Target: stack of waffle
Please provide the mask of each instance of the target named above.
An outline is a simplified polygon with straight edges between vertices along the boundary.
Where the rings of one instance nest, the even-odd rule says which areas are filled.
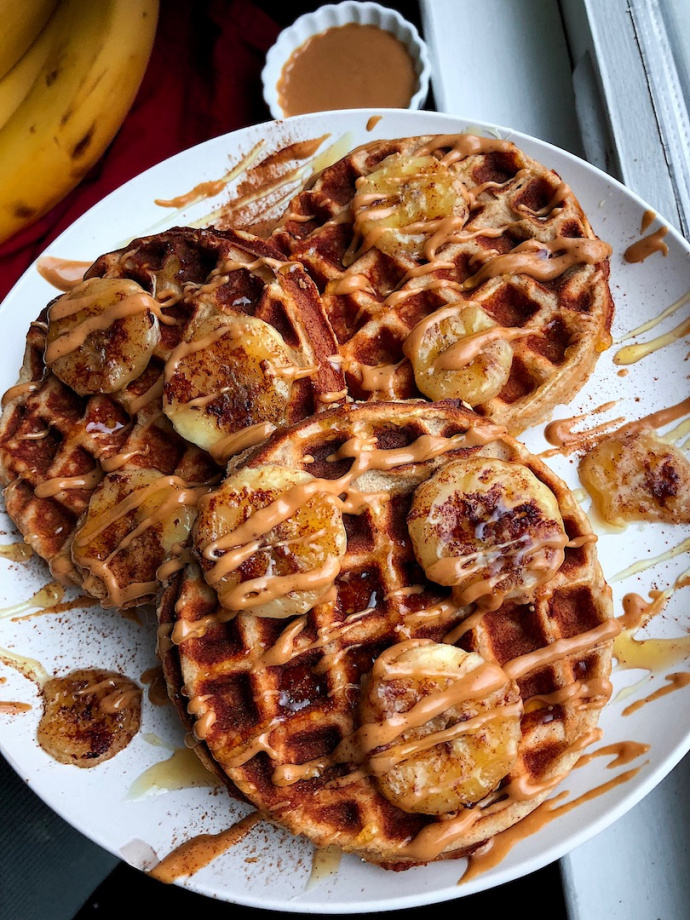
[[[292,202],[268,241],[239,230],[172,229],[98,258],[79,286],[51,303],[30,328],[19,383],[6,394],[0,429],[0,466],[8,514],[57,577],[75,582],[106,605],[124,607],[156,601],[160,620],[158,648],[170,694],[203,762],[226,780],[229,791],[289,830],[393,869],[465,855],[533,810],[574,766],[608,697],[612,641],[617,630],[589,522],[563,481],[514,438],[582,387],[607,341],[612,308],[608,285],[608,246],[597,239],[571,191],[558,177],[507,142],[459,135],[390,140],[361,147],[325,171]]]

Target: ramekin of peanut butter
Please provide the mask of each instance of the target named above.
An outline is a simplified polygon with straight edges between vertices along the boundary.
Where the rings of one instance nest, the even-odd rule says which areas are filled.
[[[352,108],[391,108],[420,109],[428,96],[430,68],[426,46],[415,27],[394,10],[375,3],[349,1],[344,3],[324,5],[314,12],[302,16],[282,32],[268,53],[262,75],[264,98],[273,117],[277,119],[312,112]]]

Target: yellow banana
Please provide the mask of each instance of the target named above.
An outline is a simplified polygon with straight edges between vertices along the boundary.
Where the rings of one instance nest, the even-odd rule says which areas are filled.
[[[55,30],[50,26],[53,20],[49,20],[34,42],[12,68],[0,80],[0,128],[5,125],[26,97],[45,63],[55,38]]]
[[[35,83],[22,103],[0,131],[0,243],[37,220],[71,191],[102,155],[122,124],[134,100],[148,63],[154,41],[160,0],[60,0],[51,28],[55,30],[55,39]]]
[[[41,32],[48,21],[56,6],[57,0],[0,0],[0,79],[10,71],[25,54]]]

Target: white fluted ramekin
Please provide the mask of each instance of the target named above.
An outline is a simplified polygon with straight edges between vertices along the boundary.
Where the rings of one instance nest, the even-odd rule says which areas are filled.
[[[283,68],[293,52],[311,37],[333,27],[344,26],[352,23],[376,26],[389,32],[401,42],[412,58],[417,79],[414,92],[407,108],[413,110],[420,109],[428,97],[430,74],[430,64],[426,45],[415,26],[403,18],[397,11],[372,2],[358,2],[347,0],[341,3],[324,5],[314,12],[303,15],[290,26],[282,31],[268,53],[262,73],[263,92],[264,98],[273,118],[280,119],[286,117],[279,103],[278,86]]]

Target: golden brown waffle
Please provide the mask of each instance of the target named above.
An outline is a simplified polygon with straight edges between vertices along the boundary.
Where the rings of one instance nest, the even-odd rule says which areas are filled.
[[[155,573],[163,558],[158,527],[146,526],[124,552],[119,552],[108,562],[112,581],[88,576],[73,563],[72,550],[73,537],[104,474],[108,480],[134,470],[156,470],[178,488],[202,486],[219,478],[225,457],[213,457],[178,434],[161,408],[165,365],[197,315],[209,309],[263,320],[283,336],[302,367],[312,367],[312,371],[292,384],[283,422],[287,424],[310,414],[343,389],[342,373],[327,361],[336,347],[313,284],[301,267],[290,264],[282,271],[283,258],[272,244],[246,233],[176,228],[150,237],[133,240],[127,248],[103,255],[86,271],[86,278],[130,279],[141,285],[160,305],[160,339],[141,374],[122,389],[111,394],[79,395],[45,367],[48,306],[30,329],[18,385],[6,393],[0,427],[0,474],[9,516],[38,555],[47,560],[55,578],[81,584],[107,604],[127,606],[149,602],[156,596]],[[122,516],[105,534],[99,552],[101,561],[137,526],[134,514]],[[241,429],[261,418],[261,406],[234,406],[233,423]],[[262,439],[273,426],[268,424],[246,442],[234,444],[238,450]],[[232,394],[221,393],[211,407],[232,401]]]
[[[610,590],[603,579],[589,522],[563,481],[503,430],[455,403],[368,403],[332,409],[276,434],[236,467],[239,471],[277,466],[312,473],[324,491],[342,488],[347,547],[334,588],[305,615],[281,620],[255,616],[248,609],[234,617],[222,608],[200,565],[204,557],[198,534],[187,566],[164,589],[159,607],[159,647],[172,697],[187,728],[194,726],[201,758],[224,774],[232,793],[245,796],[270,819],[322,846],[334,844],[382,866],[399,869],[433,860],[459,857],[532,811],[573,766],[594,729],[610,691],[609,677],[614,626]],[[363,683],[385,651],[417,639],[454,644],[506,669],[516,679],[524,705],[517,761],[502,782],[476,805],[442,817],[402,810],[386,799],[356,753]],[[451,462],[472,457],[507,460],[531,471],[554,494],[564,524],[564,555],[552,578],[539,583],[531,603],[506,600],[479,608],[426,577],[413,552],[407,520],[415,490]]]
[[[303,263],[317,283],[339,344],[350,393],[354,399],[462,398],[480,413],[505,426],[514,435],[547,418],[557,403],[568,403],[592,372],[599,353],[609,346],[613,306],[608,284],[610,247],[597,238],[572,191],[558,176],[507,141],[463,135],[381,139],[358,148],[319,175],[313,184],[294,198],[272,236],[284,252]],[[412,369],[420,354],[420,340],[409,336],[414,328],[449,304],[477,304],[499,330],[496,340],[475,335],[473,341],[495,366],[497,349],[508,354],[492,392],[466,392],[456,373],[470,362],[469,352],[449,358],[456,374],[447,376],[443,392],[428,389]],[[439,327],[433,319],[429,342],[448,359],[459,330]],[[481,331],[469,322],[459,333]],[[438,381],[438,360],[430,376]],[[481,360],[473,365],[485,375]],[[394,172],[382,179],[383,168]]]

